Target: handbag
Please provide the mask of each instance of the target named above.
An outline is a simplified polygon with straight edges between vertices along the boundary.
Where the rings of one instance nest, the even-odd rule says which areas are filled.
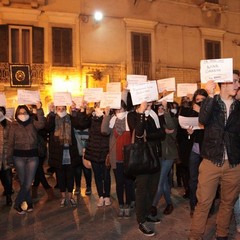
[[[125,145],[123,150],[124,152],[124,171],[126,175],[132,176],[136,176],[142,174],[149,174],[157,172],[160,170],[159,149],[156,143],[152,142],[147,142],[144,136],[144,142],[134,142],[135,135],[135,131],[133,131],[132,140],[132,144],[126,145]]]

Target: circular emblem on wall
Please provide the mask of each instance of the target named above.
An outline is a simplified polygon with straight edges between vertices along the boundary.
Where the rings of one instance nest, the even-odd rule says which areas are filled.
[[[15,73],[15,76],[16,80],[20,82],[24,81],[26,76],[24,72],[25,71],[19,70]]]

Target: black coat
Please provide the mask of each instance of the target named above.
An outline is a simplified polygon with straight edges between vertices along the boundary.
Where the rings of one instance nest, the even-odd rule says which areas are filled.
[[[92,162],[100,163],[105,162],[106,157],[109,151],[109,135],[105,135],[101,133],[101,126],[103,118],[103,117],[104,116],[100,117],[93,116],[91,122],[91,126],[89,130],[89,137],[88,142],[85,153],[85,159],[86,159]]]
[[[45,128],[49,133],[49,165],[56,168],[61,168],[62,164],[64,146],[60,144],[58,138],[54,137],[55,123],[55,114],[52,112],[48,114]],[[74,113],[73,116],[70,116],[71,120],[71,138],[72,143],[69,147],[69,151],[71,159],[71,164],[73,167],[79,165],[80,161],[80,158],[77,146],[77,143],[74,132],[74,128],[76,129],[83,130],[89,127],[90,123],[88,119],[84,113]]]
[[[205,131],[203,144],[201,153],[202,157],[210,160],[217,165],[221,166],[223,164],[224,152],[224,146],[226,147],[228,158],[230,165],[234,166],[240,163],[240,102],[235,100],[234,104],[234,110],[231,111],[225,125],[225,116],[223,111],[221,107],[221,103],[218,95],[215,95],[214,98],[207,98],[204,102],[201,108],[199,116],[199,122],[205,126]]]
[[[179,157],[182,163],[188,168],[190,155],[193,145],[194,142],[199,143],[200,150],[202,145],[204,134],[204,130],[196,130],[192,133],[194,134],[189,135],[186,129],[181,128],[180,124],[178,127],[177,136],[178,149],[179,153]],[[188,117],[198,117],[199,114],[191,108],[189,107],[182,107],[179,112],[180,117],[181,116]]]

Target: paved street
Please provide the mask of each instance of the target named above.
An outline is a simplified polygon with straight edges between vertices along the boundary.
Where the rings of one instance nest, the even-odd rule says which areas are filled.
[[[93,187],[93,193],[90,197],[84,195],[85,188],[82,188],[82,194],[76,197],[79,207],[75,208],[68,206],[64,208],[60,208],[60,195],[58,189],[53,189],[57,198],[51,201],[47,201],[47,196],[43,188],[40,186],[39,196],[34,206],[34,212],[23,215],[18,215],[14,209],[5,206],[5,197],[0,196],[0,239],[5,240],[63,240],[73,240],[77,239],[92,240],[90,239],[106,240],[121,239],[126,240],[130,239],[137,240],[148,239],[171,240],[186,240],[189,232],[190,221],[188,200],[182,198],[183,188],[172,188],[172,197],[175,209],[171,215],[166,216],[161,213],[164,209],[163,201],[160,203],[159,216],[162,220],[161,224],[151,226],[156,230],[156,235],[150,238],[143,235],[138,230],[134,210],[130,219],[117,219],[117,205],[114,180],[113,180],[111,197],[113,202],[112,206],[99,208],[96,207],[97,196],[95,187]],[[215,222],[215,213],[208,221],[204,240],[214,240]],[[230,239],[240,240],[240,234],[235,233],[235,227],[234,220],[232,220],[231,229],[231,235]],[[55,183],[55,179],[52,177],[47,178],[53,187]],[[18,192],[18,183],[14,180],[14,191]],[[2,186],[0,186],[0,194],[3,191]],[[14,193],[13,199],[16,197]],[[93,180],[93,186],[95,185]]]

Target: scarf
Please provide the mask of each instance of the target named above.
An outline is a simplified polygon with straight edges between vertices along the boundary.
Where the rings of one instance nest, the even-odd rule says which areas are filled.
[[[122,119],[118,119],[116,115],[114,115],[111,119],[109,123],[109,128],[112,128],[110,129],[114,128],[115,124],[117,119],[121,121],[122,120],[124,120],[125,124],[124,123],[125,127],[124,131],[130,131],[128,124],[127,119],[128,112],[124,112],[125,114],[123,118]]]
[[[55,127],[54,136],[58,138],[59,140],[61,145],[71,145],[72,141],[71,140],[71,120],[69,115],[67,114],[65,117],[61,118],[57,115],[55,117]]]
[[[154,121],[157,128],[159,129],[160,127],[159,119],[157,114],[151,109],[152,110],[147,110],[145,111],[145,115],[147,118],[150,114],[150,116]]]

